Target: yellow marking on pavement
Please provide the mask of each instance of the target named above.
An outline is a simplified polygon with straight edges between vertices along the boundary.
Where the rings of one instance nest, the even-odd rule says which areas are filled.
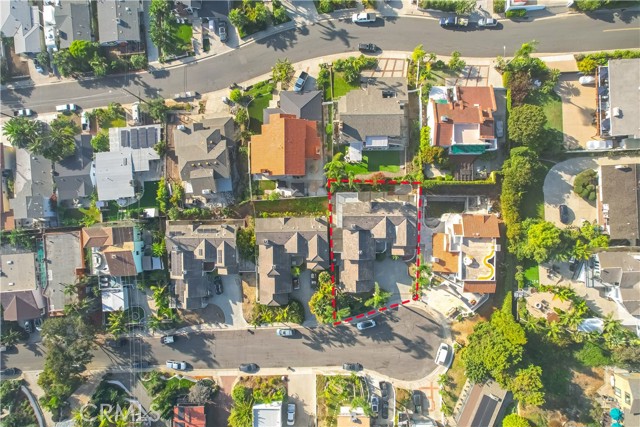
[[[635,31],[640,30],[640,27],[636,28],[627,28],[615,29],[611,29],[603,30],[603,32],[608,32],[625,31],[630,31],[628,30]]]

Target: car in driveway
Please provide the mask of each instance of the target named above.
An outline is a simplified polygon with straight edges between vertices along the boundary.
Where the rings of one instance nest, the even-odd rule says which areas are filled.
[[[372,328],[376,326],[376,322],[373,320],[369,319],[369,320],[362,321],[357,323],[356,326],[359,331],[364,331],[364,330]]]
[[[290,337],[294,336],[295,330],[291,328],[280,328],[276,330],[276,332],[277,336],[284,337]]]
[[[596,81],[595,77],[593,76],[580,76],[578,80],[581,85],[595,85]]]
[[[19,374],[19,369],[15,368],[7,368],[0,370],[0,377],[8,377],[15,376]]]
[[[344,363],[342,367],[343,367],[344,370],[355,372],[361,371],[363,369],[363,365],[359,363],[354,363],[350,362],[348,363]]]
[[[567,206],[563,204],[559,206],[559,215],[561,223],[565,224],[569,224],[569,211]]]
[[[81,126],[83,131],[89,130],[89,126],[90,122],[89,120],[89,116],[88,112],[84,111],[81,115]]]
[[[258,365],[254,363],[244,363],[239,366],[239,370],[242,372],[249,373],[254,373],[258,371],[259,369]]]
[[[371,399],[371,409],[376,415],[379,411],[379,400],[378,396],[374,395]]]
[[[220,295],[223,294],[223,285],[222,281],[221,276],[216,276],[213,281],[214,282],[215,290],[216,295]]]
[[[187,369],[187,365],[185,361],[166,360],[166,368],[182,371],[186,371]]]
[[[442,366],[449,367],[451,362],[452,351],[449,345],[445,343],[441,343],[436,354],[435,363]]]
[[[287,424],[288,426],[292,426],[295,424],[295,420],[296,406],[294,403],[289,403],[287,406]]]
[[[376,21],[378,17],[373,13],[361,12],[359,13],[354,13],[352,16],[352,22],[355,23],[372,23]]]
[[[388,399],[389,393],[389,383],[385,381],[380,381],[379,386],[379,388],[381,392],[382,400],[384,401]]]
[[[218,21],[218,35],[220,39],[221,42],[226,42],[228,37],[228,31],[227,22],[223,20],[219,20],[221,21]]]
[[[495,19],[491,18],[481,18],[478,22],[478,27],[486,28],[487,27],[496,27],[498,23],[499,22]]]
[[[388,401],[383,401],[381,415],[383,419],[388,419],[388,415],[389,405]]]
[[[304,71],[302,71],[298,77],[294,85],[294,92],[301,92],[308,78],[308,73]]]
[[[165,335],[160,338],[161,343],[166,345],[169,344],[173,344],[175,341],[175,336],[173,335]]]
[[[412,394],[412,400],[414,407],[414,412],[418,414],[422,413],[422,395],[419,391],[415,390],[414,390]]]
[[[372,43],[359,43],[358,46],[359,51],[365,53],[374,53],[378,51],[379,47],[376,45]]]

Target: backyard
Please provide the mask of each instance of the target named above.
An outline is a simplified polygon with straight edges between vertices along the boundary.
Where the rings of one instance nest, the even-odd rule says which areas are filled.
[[[326,427],[335,426],[337,422],[336,418],[339,412],[341,406],[346,406],[363,407],[366,414],[371,414],[371,410],[368,404],[367,385],[363,377],[359,377],[352,373],[350,376],[328,376],[318,375],[316,383],[317,405],[317,412],[318,426],[322,426]]]
[[[273,91],[273,85],[265,81],[256,84],[249,90],[243,94],[251,100],[248,107],[248,111],[250,119],[250,125],[249,123],[250,130],[254,133],[261,133],[261,126],[263,123],[263,110],[267,108],[273,97],[272,93]]]
[[[267,200],[255,201],[254,204],[256,212],[256,216],[268,216],[271,214],[294,216],[325,215],[328,209],[328,201],[325,195],[320,197],[310,197],[283,199],[271,201]]]
[[[332,72],[333,80],[333,99],[331,93],[331,88],[330,86],[325,89],[324,98],[326,100],[337,99],[343,96],[353,89],[357,89],[360,87],[359,84],[350,84],[345,80],[343,72]]]
[[[366,156],[363,151],[362,162],[354,163],[347,163],[345,167],[347,173],[351,172],[357,175],[362,175],[380,171],[384,172],[397,173],[400,171],[401,157],[402,151],[398,150],[385,150],[383,151],[366,151]]]
[[[429,218],[440,218],[443,214],[448,213],[462,213],[465,208],[465,201],[434,201],[426,200],[426,216]]]
[[[543,108],[547,121],[545,127],[548,131],[549,142],[553,142],[557,146],[562,146],[564,139],[563,137],[562,100],[554,91],[548,94],[543,93],[539,90],[533,92],[525,99],[525,103],[539,106]]]

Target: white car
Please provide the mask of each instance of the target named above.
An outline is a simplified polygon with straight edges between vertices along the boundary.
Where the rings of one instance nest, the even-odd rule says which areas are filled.
[[[287,425],[292,426],[295,424],[295,419],[296,405],[292,403],[291,403],[287,405]]]
[[[498,22],[496,19],[490,18],[481,18],[478,22],[478,26],[481,27],[493,27],[497,26]]]
[[[579,79],[579,83],[582,85],[595,85],[596,80],[594,76],[581,76]]]
[[[33,115],[33,114],[32,110],[28,109],[20,109],[15,112],[15,113],[16,116],[21,117],[28,117]]]
[[[352,15],[352,22],[355,23],[370,23],[375,22],[377,18],[375,14],[371,13],[362,12],[360,13],[356,13]]]
[[[449,367],[451,363],[451,359],[450,355],[451,351],[449,346],[445,343],[441,343],[436,354],[435,363],[442,366]]]
[[[167,360],[166,362],[166,366],[167,368],[176,370],[185,371],[187,370],[187,367],[186,362],[182,361]]]
[[[611,140],[591,140],[586,143],[586,146],[587,150],[603,150],[612,149],[613,147],[613,141]]]
[[[294,334],[294,330],[290,328],[286,328],[288,329],[277,329],[276,333],[278,336],[285,337],[292,337]]]
[[[376,322],[373,320],[364,320],[366,321],[358,322],[356,325],[357,329],[360,331],[366,330],[367,329],[372,328],[376,326]]]

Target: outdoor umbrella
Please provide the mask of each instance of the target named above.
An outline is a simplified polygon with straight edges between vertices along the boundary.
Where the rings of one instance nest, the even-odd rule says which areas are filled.
[[[612,419],[616,421],[621,419],[622,417],[622,412],[620,409],[616,408],[612,408],[610,411],[610,415],[612,418]]]

